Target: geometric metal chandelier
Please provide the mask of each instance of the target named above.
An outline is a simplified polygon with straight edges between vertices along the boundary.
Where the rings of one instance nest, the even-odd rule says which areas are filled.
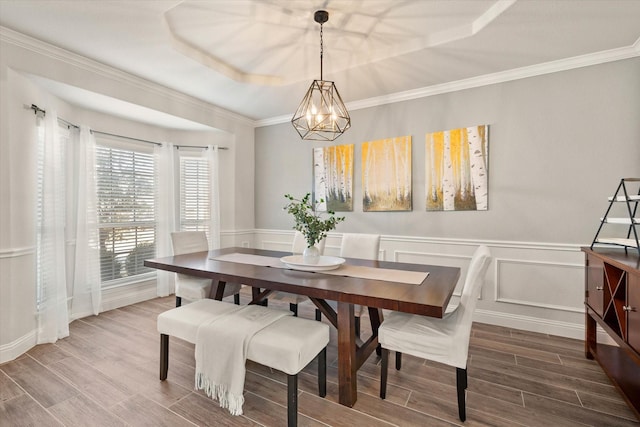
[[[323,55],[323,24],[328,21],[328,11],[320,10],[314,13],[314,20],[320,24],[320,80],[314,80],[295,113],[291,121],[293,125],[303,140],[333,141],[347,130],[351,125],[350,116],[333,82],[323,80],[323,69],[322,65]]]

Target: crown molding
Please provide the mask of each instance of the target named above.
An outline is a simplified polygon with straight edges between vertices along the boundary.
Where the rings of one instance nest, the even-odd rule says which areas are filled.
[[[640,56],[640,37],[633,45],[539,64],[431,86],[350,102],[346,104],[347,109],[352,111],[448,93],[532,77],[636,57]],[[202,109],[223,119],[230,119],[251,127],[261,127],[285,123],[291,120],[291,114],[260,120],[254,120],[158,84],[149,81],[125,72],[10,29],[0,25],[0,40],[102,76],[113,80],[120,81],[195,108]]]
[[[626,47],[552,61],[530,66],[485,75],[391,94],[346,103],[347,110],[352,111],[389,104],[469,89],[553,73],[627,59],[640,56],[640,37],[633,45]],[[256,127],[261,127],[284,123],[290,121],[292,115],[287,115],[256,121]]]
[[[0,41],[5,42],[78,68],[101,76],[106,78],[127,84],[169,99],[175,102],[202,110],[225,120],[233,120],[248,126],[255,127],[255,121],[246,117],[198,99],[175,90],[152,82],[83,56],[61,48],[0,25]]]

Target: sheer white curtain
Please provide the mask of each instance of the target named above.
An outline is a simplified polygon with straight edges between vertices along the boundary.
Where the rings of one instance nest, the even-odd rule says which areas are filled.
[[[101,294],[98,223],[97,210],[97,192],[95,170],[95,151],[96,141],[89,128],[82,125],[79,130],[71,133],[69,148],[76,153],[74,167],[76,171],[75,178],[75,224],[71,224],[71,229],[75,231],[74,271],[72,277],[70,315],[71,320],[99,313],[101,302]]]
[[[210,249],[220,249],[220,207],[219,184],[219,150],[218,146],[209,145],[207,151],[207,156],[209,164],[210,194],[210,218],[209,235]]]
[[[58,118],[55,110],[49,110],[43,120],[38,120],[40,138],[38,142],[39,160],[39,174],[37,194],[39,199],[36,224],[37,302],[37,316],[38,326],[36,338],[38,344],[52,342],[69,335],[69,321],[65,248],[65,221],[66,211],[64,154],[65,152],[58,129]]]
[[[68,131],[60,128],[56,111],[50,109],[43,120],[39,120],[38,161],[39,172],[37,193],[36,236],[37,317],[38,321],[37,343],[49,343],[69,335],[68,325],[71,320],[99,313],[101,301],[95,170],[95,140],[86,126]]]
[[[172,252],[170,233],[176,230],[175,170],[174,145],[169,143],[155,146],[154,151],[156,162],[157,196],[156,225],[156,256],[170,256]],[[175,274],[169,272],[157,270],[157,296],[166,296],[174,292],[175,286]]]

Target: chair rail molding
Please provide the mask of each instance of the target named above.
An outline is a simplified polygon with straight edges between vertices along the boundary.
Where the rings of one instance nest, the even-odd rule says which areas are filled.
[[[35,246],[26,246],[28,247],[9,248],[0,250],[0,259],[8,258],[12,258],[31,255],[35,254]]]

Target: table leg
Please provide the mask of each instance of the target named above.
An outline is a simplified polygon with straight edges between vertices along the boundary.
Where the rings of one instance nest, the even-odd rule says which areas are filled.
[[[357,370],[356,347],[354,308],[353,304],[338,302],[337,322],[338,326],[338,365],[339,387],[339,403],[352,408],[357,399]]]
[[[226,284],[226,282],[215,279],[212,279],[210,292],[208,297],[219,301],[223,300],[224,291]]]

